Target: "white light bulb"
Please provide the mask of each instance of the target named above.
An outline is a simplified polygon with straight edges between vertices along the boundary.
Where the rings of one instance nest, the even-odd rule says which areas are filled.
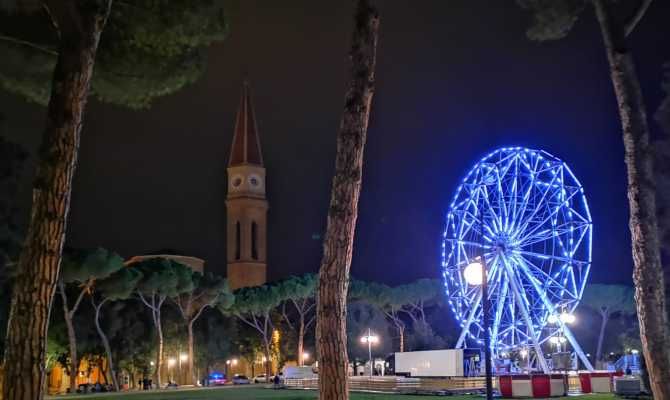
[[[483,281],[482,276],[482,263],[475,261],[466,266],[463,272],[463,276],[467,283],[474,286],[477,285],[481,285]]]

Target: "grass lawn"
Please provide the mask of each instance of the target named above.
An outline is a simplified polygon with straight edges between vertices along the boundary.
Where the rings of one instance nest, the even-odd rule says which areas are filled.
[[[316,391],[286,390],[275,390],[256,387],[227,387],[225,388],[197,389],[173,391],[145,392],[139,392],[120,394],[88,395],[56,396],[51,399],[117,400],[206,400],[210,399],[229,400],[313,400],[317,399]],[[351,400],[428,400],[434,396],[424,396],[381,394],[351,393]],[[585,400],[611,400],[616,398],[612,395],[585,395],[578,398]],[[479,400],[483,396],[448,396],[449,400]]]

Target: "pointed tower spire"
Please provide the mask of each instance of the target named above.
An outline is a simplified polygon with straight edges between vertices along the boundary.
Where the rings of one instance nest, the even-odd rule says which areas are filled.
[[[263,166],[262,156],[255,115],[250,92],[249,83],[245,78],[243,86],[240,102],[235,125],[233,143],[231,150],[229,162],[229,166],[250,164]]]

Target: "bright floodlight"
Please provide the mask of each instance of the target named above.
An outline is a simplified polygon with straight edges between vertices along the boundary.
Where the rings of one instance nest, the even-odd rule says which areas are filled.
[[[528,350],[524,349],[522,349],[519,354],[520,354],[522,358],[525,358],[528,354]]]
[[[379,339],[378,336],[374,335],[369,335],[361,337],[361,342],[364,343],[368,343],[368,342],[373,344],[378,343]]]
[[[482,285],[482,265],[479,261],[475,261],[467,265],[463,272],[463,276],[466,281],[469,285]]]
[[[566,342],[566,338],[562,336],[554,336],[549,339],[552,344],[562,344]]]
[[[548,316],[547,321],[550,324],[554,324],[558,323],[559,319],[555,314],[552,314]]]
[[[559,317],[561,322],[562,322],[565,324],[571,324],[575,322],[576,318],[574,315],[566,312],[562,312]]]

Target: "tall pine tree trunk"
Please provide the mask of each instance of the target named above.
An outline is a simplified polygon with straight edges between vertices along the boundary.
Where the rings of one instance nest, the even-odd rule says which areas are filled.
[[[264,338],[264,354],[265,358],[264,369],[265,374],[266,382],[269,382],[270,376],[272,372],[271,371],[271,345],[269,340],[266,336],[266,338]]]
[[[602,350],[606,328],[608,322],[609,316],[609,311],[601,311],[601,326],[597,344],[596,354],[595,361],[598,362],[602,361]]]
[[[113,355],[109,341],[105,333],[100,324],[100,311],[102,307],[106,302],[106,300],[101,301],[101,303],[97,304],[92,300],[93,305],[95,310],[95,317],[94,319],[97,332],[100,338],[106,353],[108,367],[111,375],[114,388],[117,393],[120,389],[116,372],[113,361]]]
[[[68,307],[68,302],[67,295],[65,291],[65,285],[63,281],[59,279],[58,284],[58,290],[61,296],[62,301],[62,305],[68,338],[70,358],[69,376],[70,382],[70,393],[76,393],[77,387],[77,379],[79,370],[79,366],[77,354],[76,334],[73,324],[73,317]]]
[[[298,359],[298,365],[303,367],[304,363],[304,344],[305,326],[304,315],[301,313],[300,317],[298,333],[298,351],[297,355]]]
[[[350,269],[362,176],[363,156],[374,85],[374,73],[379,20],[376,10],[370,6],[366,0],[358,0],[350,55],[351,59],[350,81],[345,99],[345,105],[338,135],[335,174],[332,185],[326,232],[324,240],[324,253],[320,268],[317,298],[317,343],[320,363],[319,396],[320,400],[348,400],[348,366],[346,324],[346,303]]]
[[[194,365],[194,325],[195,319],[189,321],[187,326],[188,340],[188,367],[187,379],[190,381],[186,383],[195,385],[197,381],[195,374]]]
[[[98,43],[111,6],[111,0],[73,0],[65,2],[49,2],[50,10],[60,31],[60,44],[58,57],[54,72],[45,128],[40,149],[40,158],[34,183],[32,209],[26,237],[18,265],[18,275],[14,287],[6,340],[3,398],[7,400],[42,400],[45,383],[45,358],[47,331],[51,307],[60,265],[70,201],[72,179],[75,171],[83,117],[90,86]]]
[[[164,342],[164,338],[162,328],[160,308],[153,311],[154,319],[154,323],[157,331],[158,349],[156,357],[156,383],[159,389],[162,387],[161,377],[162,371],[163,362]]]
[[[594,0],[595,7],[605,46],[623,130],[623,138],[628,179],[629,219],[633,253],[636,302],[642,345],[654,397],[660,399],[670,399],[670,335],[668,334],[664,287],[664,278],[660,255],[660,244],[657,224],[655,182],[653,167],[653,157],[645,107],[631,52],[627,49],[624,27],[613,20],[603,0]]]

